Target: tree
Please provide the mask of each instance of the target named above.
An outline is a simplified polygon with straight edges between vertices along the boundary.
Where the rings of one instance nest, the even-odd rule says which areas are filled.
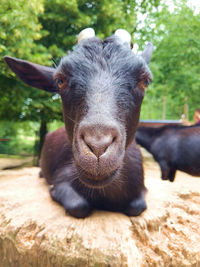
[[[24,86],[14,75],[6,66],[3,60],[4,55],[8,55],[30,60],[39,63],[43,62],[48,63],[50,62],[50,55],[42,44],[36,44],[35,41],[41,38],[43,34],[38,18],[39,13],[43,12],[42,0],[27,1],[23,0],[16,1],[10,0],[1,0],[0,19],[0,97],[1,101],[0,110],[0,119],[11,119],[16,120],[20,119],[21,110],[24,104],[24,99],[28,96]]]
[[[40,39],[46,33],[42,29],[42,27],[38,19],[39,14],[43,13],[43,0],[35,0],[31,1],[21,0],[16,1],[10,0],[1,0],[0,19],[0,55],[1,59],[2,59],[4,55],[8,55],[26,59],[31,60],[37,63],[50,63],[51,56],[44,46],[35,42],[35,41]],[[0,73],[6,75],[7,73],[7,68],[2,60],[0,62]]]
[[[145,27],[140,30],[140,41],[145,42],[148,38],[154,43],[155,49],[153,55],[151,68],[154,75],[154,82],[147,95],[143,109],[146,110],[148,100],[153,105],[152,99],[157,102],[156,106],[157,114],[161,118],[162,107],[164,104],[163,99],[167,99],[167,114],[168,118],[180,118],[182,113],[184,112],[184,103],[188,97],[188,104],[190,108],[189,113],[191,119],[195,108],[199,107],[200,92],[199,87],[199,83],[200,75],[199,71],[200,65],[200,41],[199,36],[200,18],[200,14],[194,14],[194,11],[187,5],[186,1],[179,1],[173,12],[169,10],[169,7],[164,3],[155,11],[150,14],[149,15],[145,22]]]
[[[141,9],[144,13],[147,8],[150,9],[154,6],[158,6],[159,0],[153,0],[149,1],[145,0],[141,1],[133,0],[96,0],[98,1],[90,0],[73,0],[69,1],[61,0],[44,0],[44,14],[40,16],[40,21],[43,26],[43,29],[49,33],[39,41],[48,48],[54,58],[57,59],[66,54],[67,51],[72,49],[72,48],[76,43],[76,37],[83,28],[90,27],[95,28],[96,35],[102,39],[111,35],[118,28],[123,28],[127,30],[133,35],[136,29],[137,11]]]
[[[146,9],[150,9],[160,1],[158,0],[144,1],[128,0],[108,0],[98,1],[74,0],[69,1],[61,0],[35,0],[31,1],[21,0],[16,1],[12,0],[1,0],[0,21],[0,57],[3,58],[4,54],[28,60],[37,63],[50,66],[53,64],[52,59],[57,62],[63,56],[76,44],[76,35],[84,28],[89,27],[93,27],[100,38],[106,37],[110,35],[118,28],[126,28],[132,35],[136,28],[137,10],[140,9],[144,12]],[[44,140],[44,135],[47,130],[47,123],[55,119],[62,119],[59,96],[55,95],[51,95],[45,92],[28,87],[21,83],[6,67],[2,60],[0,62],[0,97],[1,101],[0,110],[0,119],[25,120],[40,121],[40,140]]]
[[[8,55],[21,58],[45,65],[52,65],[51,57],[50,53],[43,44],[39,43],[39,39],[46,34],[39,21],[38,16],[43,13],[43,1],[41,0],[28,1],[24,0],[15,1],[11,0],[1,0],[0,19],[0,58],[3,59],[3,56]],[[11,120],[15,121],[26,120],[40,121],[40,139],[43,140],[46,132],[46,124],[53,119],[62,117],[60,109],[56,110],[59,100],[57,97],[51,97],[48,93],[33,89],[26,86],[17,79],[12,72],[8,70],[5,63],[1,59],[0,64],[0,97],[1,101],[0,110],[0,120]]]

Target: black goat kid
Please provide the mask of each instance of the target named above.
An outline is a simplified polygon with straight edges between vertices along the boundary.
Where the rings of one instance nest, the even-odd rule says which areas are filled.
[[[59,93],[62,99],[65,128],[61,128],[47,135],[44,144],[40,161],[43,174],[49,184],[53,185],[50,192],[53,199],[63,205],[67,212],[78,219],[88,216],[93,208],[115,211],[120,211],[130,216],[136,216],[146,209],[144,180],[141,155],[134,141],[134,137],[138,122],[141,105],[145,90],[152,78],[148,65],[152,51],[152,45],[148,44],[141,56],[135,56],[130,47],[130,36],[125,30],[118,30],[115,35],[102,41],[91,34],[92,29],[86,29],[79,36],[79,42],[72,53],[63,58],[56,69],[47,67],[10,57],[4,57],[8,65],[26,84],[46,91]]]
[[[168,125],[158,128],[148,127],[138,127],[136,134],[136,142],[149,151],[153,156],[155,160],[159,163],[161,171],[161,178],[164,180],[169,180],[173,182],[175,178],[176,170],[179,170],[185,172],[194,176],[200,176],[200,126]]]

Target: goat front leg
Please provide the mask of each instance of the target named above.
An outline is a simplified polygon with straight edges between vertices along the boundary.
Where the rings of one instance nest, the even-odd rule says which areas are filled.
[[[126,215],[131,216],[139,216],[147,207],[146,202],[144,196],[145,198],[145,194],[146,190],[144,190],[139,197],[136,198],[131,201],[128,205],[124,212]]]
[[[173,182],[175,178],[176,170],[176,169],[171,168],[169,174],[169,178],[168,178],[170,182]]]
[[[77,218],[82,218],[86,217],[90,214],[91,210],[91,207],[87,200],[80,195],[74,190],[70,184],[66,182],[63,182],[53,186],[50,190],[50,194],[53,200],[61,204],[70,215]]]
[[[162,160],[158,162],[160,166],[161,172],[161,179],[164,180],[169,180],[169,178],[170,168],[168,164],[165,160]]]
[[[159,162],[160,167],[161,171],[161,179],[164,180],[170,180],[168,181],[173,182],[175,178],[176,168],[175,170],[172,166],[168,166],[170,165],[165,161],[163,160]]]

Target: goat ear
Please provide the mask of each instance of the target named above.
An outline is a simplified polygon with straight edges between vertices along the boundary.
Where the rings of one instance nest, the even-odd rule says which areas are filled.
[[[147,64],[149,64],[153,50],[153,44],[149,42],[146,46],[144,50],[141,55],[144,59]]]
[[[58,92],[56,85],[53,79],[54,68],[47,67],[36,64],[23,60],[7,56],[5,56],[4,59],[6,63],[7,63],[9,67],[22,81],[31,86],[34,87],[47,91],[52,92]]]

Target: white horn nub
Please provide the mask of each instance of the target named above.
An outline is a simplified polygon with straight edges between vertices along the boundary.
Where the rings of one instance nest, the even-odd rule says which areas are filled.
[[[95,33],[94,29],[90,28],[87,28],[83,30],[79,33],[78,38],[78,43],[82,40],[90,38],[95,37]]]
[[[115,35],[119,37],[123,42],[126,42],[131,45],[131,35],[125,30],[123,29],[119,29],[115,31]]]

